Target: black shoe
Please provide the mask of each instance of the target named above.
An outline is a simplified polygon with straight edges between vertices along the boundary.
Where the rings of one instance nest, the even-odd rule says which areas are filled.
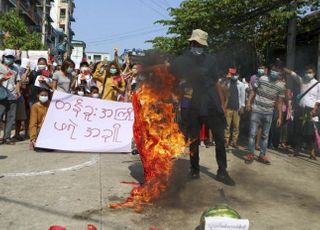
[[[236,183],[235,182],[229,175],[227,172],[222,172],[218,171],[216,178],[216,180],[225,184],[229,186],[235,186]]]
[[[20,142],[26,140],[20,135],[15,135],[13,138],[15,141]]]
[[[9,139],[7,139],[3,141],[3,144],[8,145],[13,145],[17,144],[13,141]]]
[[[195,172],[191,171],[190,174],[189,173],[191,179],[199,179],[200,177],[200,173],[199,172]]]
[[[139,151],[135,149],[136,150],[132,150],[131,154],[134,155],[139,155]]]

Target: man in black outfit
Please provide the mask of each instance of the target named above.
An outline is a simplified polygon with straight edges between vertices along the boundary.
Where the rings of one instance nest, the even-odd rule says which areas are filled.
[[[193,31],[191,38],[189,40],[189,48],[185,53],[174,60],[171,66],[171,70],[174,75],[181,79],[185,79],[192,87],[193,91],[189,113],[188,137],[192,142],[190,146],[190,157],[191,169],[190,174],[192,178],[196,179],[200,177],[199,156],[199,137],[201,125],[205,123],[208,127],[214,133],[216,146],[216,157],[218,168],[216,179],[217,180],[228,185],[235,185],[235,183],[226,171],[227,166],[226,153],[224,142],[224,132],[226,124],[226,121],[220,97],[222,97],[221,92],[219,87],[217,70],[216,69],[217,63],[214,57],[206,53],[204,49],[208,46],[207,42],[208,34],[204,31],[198,29]]]

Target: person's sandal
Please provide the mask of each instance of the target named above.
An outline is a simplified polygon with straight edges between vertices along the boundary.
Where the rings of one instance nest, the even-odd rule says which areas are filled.
[[[254,161],[255,155],[253,154],[247,154],[245,157],[245,162],[246,164],[250,164]]]
[[[261,157],[259,157],[258,160],[260,162],[267,165],[270,165],[271,163],[267,157],[265,156]]]
[[[7,140],[9,139],[5,140],[4,139],[3,144],[8,145],[15,145],[16,143],[11,140]]]
[[[317,160],[317,158],[314,152],[311,152],[309,159],[313,160]]]

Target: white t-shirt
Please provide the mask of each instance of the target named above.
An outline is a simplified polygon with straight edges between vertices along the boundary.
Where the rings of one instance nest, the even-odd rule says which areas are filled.
[[[319,83],[308,92],[301,100],[299,104],[301,107],[305,107],[314,108],[316,102],[320,102],[320,83]],[[300,91],[300,95],[301,95],[314,85],[317,81],[316,79],[312,79],[310,82],[306,83],[303,82],[301,85]]]

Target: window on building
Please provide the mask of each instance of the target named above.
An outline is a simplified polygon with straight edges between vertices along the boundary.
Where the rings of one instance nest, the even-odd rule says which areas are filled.
[[[65,32],[65,25],[64,24],[60,24],[59,27],[60,28]]]
[[[64,8],[60,9],[60,17],[61,19],[65,19],[66,17],[66,10],[67,9]]]
[[[88,56],[88,59],[91,60],[91,56]]]
[[[101,55],[93,55],[93,58],[95,62],[101,61]]]

